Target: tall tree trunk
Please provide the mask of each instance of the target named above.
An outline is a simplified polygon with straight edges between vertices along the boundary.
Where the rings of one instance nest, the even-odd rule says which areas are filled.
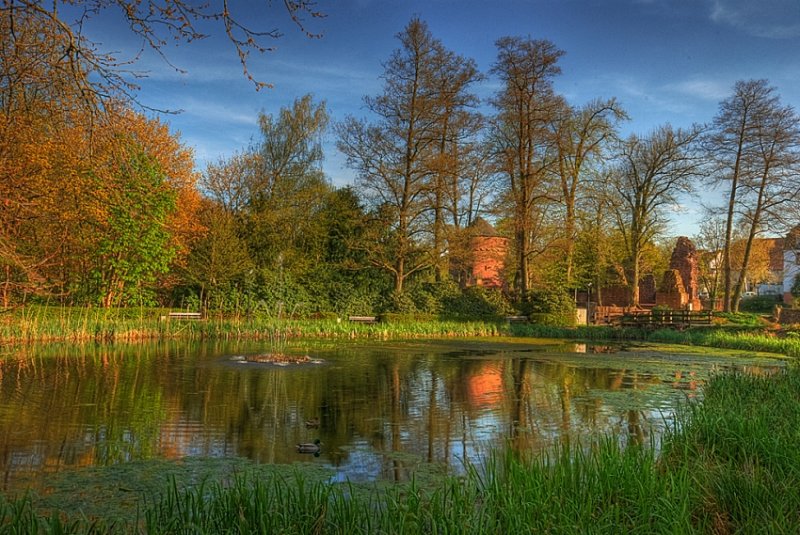
[[[640,271],[640,256],[638,252],[634,256],[631,270],[630,293],[631,298],[630,301],[630,307],[638,307],[640,303],[640,293],[639,289]]]
[[[769,173],[769,166],[767,165],[763,171],[756,203],[746,243],[739,277],[733,291],[731,298],[732,299],[731,308],[732,312],[738,312],[739,308],[739,302],[745,285],[753,244],[760,224]]]
[[[724,277],[723,302],[723,309],[726,313],[731,311],[732,297],[732,277],[731,252],[733,237],[733,226],[735,214],[735,208],[744,148],[744,138],[747,121],[747,114],[744,114],[739,127],[739,134],[730,191],[726,222],[726,229],[725,242],[723,252],[723,273]]]
[[[529,272],[527,263],[528,251],[527,246],[528,236],[526,230],[520,226],[515,233],[515,238],[517,249],[518,266],[517,269],[517,283],[520,300],[526,300],[528,296],[528,284]]]
[[[723,250],[723,311],[727,312],[731,312],[732,290],[732,276],[731,255],[733,224],[735,208],[737,181],[736,176],[733,177],[731,186],[726,223],[726,227],[725,242]]]
[[[565,255],[566,271],[565,275],[566,283],[566,287],[572,287],[573,277],[574,250],[575,248],[575,226],[574,203],[567,203],[566,209],[565,228],[566,241],[565,248]]]

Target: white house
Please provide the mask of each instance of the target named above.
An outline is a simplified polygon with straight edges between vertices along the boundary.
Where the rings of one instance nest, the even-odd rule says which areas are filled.
[[[795,226],[789,233],[784,241],[783,260],[783,299],[785,304],[792,304],[793,298],[791,291],[795,279],[800,273],[800,226]]]

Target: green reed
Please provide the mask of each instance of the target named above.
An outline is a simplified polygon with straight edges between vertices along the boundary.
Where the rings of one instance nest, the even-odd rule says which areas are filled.
[[[674,432],[666,441],[663,457],[665,466],[681,466],[692,473],[702,498],[695,506],[694,514],[718,532],[765,533],[800,533],[800,453],[796,446],[800,433],[800,371],[793,367],[775,378],[735,374],[716,377],[707,385],[703,405],[685,405]]]
[[[95,341],[99,342],[136,341],[155,339],[180,339],[184,340],[213,339],[227,340],[246,339],[265,340],[280,353],[290,340],[303,337],[341,339],[390,339],[440,337],[507,336],[570,339],[593,341],[625,341],[636,340],[777,353],[794,357],[800,356],[800,337],[795,333],[781,334],[754,326],[717,327],[695,327],[685,330],[663,329],[652,331],[634,328],[615,328],[604,326],[561,327],[502,321],[462,321],[421,319],[414,321],[391,321],[368,324],[349,321],[345,318],[299,319],[285,313],[244,316],[212,315],[202,320],[178,320],[168,318],[169,309],[140,308],[118,309],[30,306],[0,316],[0,343],[20,343],[57,341],[78,342]]]
[[[758,328],[735,328],[703,327],[679,331],[671,329],[661,329],[648,334],[646,340],[654,342],[701,346],[751,351],[767,352],[781,354],[793,357],[800,357],[800,337],[783,334]]]
[[[301,337],[350,338],[366,338],[379,339],[450,336],[493,336],[503,334],[507,330],[504,322],[478,321],[437,321],[433,320],[368,324],[351,322],[346,319],[296,319],[287,313],[226,316],[214,314],[202,320],[178,320],[169,318],[167,309],[113,309],[31,306],[0,317],[0,342],[19,343],[60,341],[79,342],[92,341],[105,342],[156,339],[249,339],[266,340],[279,352],[285,348],[289,339]]]

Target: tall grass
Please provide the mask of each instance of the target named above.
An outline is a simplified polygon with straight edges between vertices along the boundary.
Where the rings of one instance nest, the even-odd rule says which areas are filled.
[[[93,341],[135,341],[149,339],[237,339],[248,338],[268,341],[279,351],[285,347],[288,339],[305,336],[335,338],[367,338],[380,339],[443,336],[494,336],[504,333],[505,322],[477,321],[424,321],[370,324],[355,323],[340,319],[293,319],[287,314],[240,316],[231,317],[215,315],[203,320],[182,320],[168,319],[168,309],[110,309],[31,306],[0,316],[0,342],[17,343],[60,341],[78,342]]]
[[[780,334],[756,326],[714,327],[697,327],[681,331],[666,329],[651,331],[635,328],[614,328],[607,326],[590,326],[564,327],[497,321],[469,321],[422,319],[415,321],[393,321],[370,324],[351,322],[344,319],[296,319],[287,314],[242,316],[231,317],[216,315],[200,321],[168,319],[168,309],[114,309],[29,306],[12,313],[0,314],[0,343],[18,343],[58,341],[77,342],[95,341],[104,342],[123,341],[128,342],[152,339],[218,339],[222,340],[251,339],[268,341],[274,352],[281,353],[290,339],[302,337],[341,339],[389,339],[439,337],[506,336],[571,339],[594,341],[624,341],[639,340],[666,343],[769,352],[800,358],[800,337],[794,333]]]
[[[138,521],[131,524],[107,523],[102,519],[36,515],[29,498],[0,503],[0,531],[54,533],[118,532],[177,533],[518,533],[800,533],[800,450],[796,447],[800,425],[800,371],[794,367],[773,377],[755,377],[738,374],[717,376],[708,383],[703,402],[684,405],[675,426],[661,444],[623,446],[615,436],[602,439],[588,447],[566,446],[534,459],[510,450],[492,453],[482,466],[469,466],[465,476],[450,476],[399,484],[328,483],[296,473],[240,473],[228,484],[207,481],[194,487],[166,486],[164,493],[145,502]]]
[[[671,329],[661,329],[648,334],[646,340],[654,342],[711,347],[752,351],[768,352],[786,355],[792,357],[800,357],[800,338],[795,335],[784,335],[759,328],[737,328],[729,329],[716,327],[703,327],[679,331]]]
[[[797,447],[800,425],[800,371],[795,367],[775,378],[736,374],[717,377],[707,385],[703,405],[686,405],[679,417],[679,424],[667,439],[663,454],[663,464],[669,468],[679,467],[692,473],[697,487],[702,490],[700,502],[695,503],[694,515],[719,533],[800,533],[800,451]]]

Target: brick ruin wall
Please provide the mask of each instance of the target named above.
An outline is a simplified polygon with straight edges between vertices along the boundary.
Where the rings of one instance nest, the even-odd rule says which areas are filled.
[[[689,308],[693,310],[702,310],[703,306],[699,298],[699,277],[698,270],[699,256],[691,240],[685,237],[679,237],[670,259],[670,269],[665,272],[660,289],[656,291],[655,277],[651,274],[643,276],[639,285],[639,299],[640,305],[647,307],[655,305],[668,307],[677,310]],[[599,301],[603,306],[616,307],[624,307],[628,306],[630,290],[626,285],[610,285],[600,289]]]
[[[666,307],[673,310],[680,310],[685,308],[688,302],[688,294],[685,289],[679,269],[670,269],[665,272],[661,287],[656,296],[656,306],[662,307]]]
[[[698,282],[699,278],[698,268],[699,256],[695,247],[689,238],[682,236],[678,238],[670,260],[670,270],[677,270],[680,274],[681,280],[686,297],[680,308],[689,307],[693,310],[700,310],[702,307],[699,297],[699,286]],[[665,283],[667,281],[665,273]]]

